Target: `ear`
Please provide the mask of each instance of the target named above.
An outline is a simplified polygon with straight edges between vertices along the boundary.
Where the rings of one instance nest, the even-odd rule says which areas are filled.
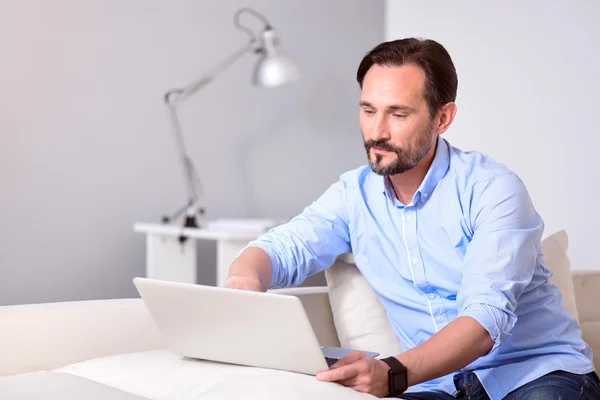
[[[449,102],[441,107],[437,112],[436,121],[437,123],[435,132],[438,134],[442,134],[449,128],[453,121],[457,112],[457,105],[453,102]]]

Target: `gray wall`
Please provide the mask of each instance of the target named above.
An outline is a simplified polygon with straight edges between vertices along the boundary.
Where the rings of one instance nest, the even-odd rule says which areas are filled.
[[[265,13],[281,36],[285,49],[299,63],[303,76],[300,84],[274,91],[254,90],[249,83],[253,57],[247,56],[184,106],[181,119],[189,146],[206,188],[209,217],[289,217],[299,212],[343,172],[365,162],[357,117],[359,91],[353,77],[361,56],[384,37],[384,2],[371,0],[295,1],[258,0],[252,1],[121,1],[35,1],[5,0],[0,3],[0,191],[0,305],[24,303],[137,296],[130,279],[144,273],[144,238],[131,229],[136,221],[158,221],[161,215],[172,211],[184,200],[185,192],[162,98],[164,90],[190,82],[246,41],[246,37],[232,26],[232,16],[238,7],[250,5]],[[199,282],[210,284],[214,281],[214,245],[201,246],[203,258]]]

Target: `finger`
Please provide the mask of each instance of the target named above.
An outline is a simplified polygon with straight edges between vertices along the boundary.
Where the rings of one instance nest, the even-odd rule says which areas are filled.
[[[317,375],[317,379],[322,381],[331,382],[345,380],[352,378],[360,374],[360,369],[358,364],[350,364],[334,369],[328,371],[322,372]]]
[[[348,365],[365,357],[361,357],[362,353],[356,351],[349,354],[345,357],[341,359],[337,360],[337,362],[333,364],[326,370],[319,371],[319,372],[323,372],[325,371],[339,368],[345,365]],[[354,353],[358,353],[359,354],[354,354]]]
[[[359,376],[357,375],[351,378],[338,381],[336,382],[344,386],[352,388],[356,388],[358,386],[359,382]]]
[[[333,366],[337,368],[342,366],[351,364],[363,358],[367,357],[365,354],[358,351],[353,351],[345,357],[337,361]]]

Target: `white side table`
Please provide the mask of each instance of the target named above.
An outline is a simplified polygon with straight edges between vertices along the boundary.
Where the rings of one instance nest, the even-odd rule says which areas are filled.
[[[243,248],[252,240],[256,239],[261,233],[233,233],[195,228],[185,228],[172,225],[145,223],[135,223],[134,231],[146,234],[146,277],[149,278],[197,284],[197,240],[213,240],[217,242],[217,258],[216,285],[222,287],[225,283],[231,263]],[[179,241],[181,237],[185,238],[184,242]]]

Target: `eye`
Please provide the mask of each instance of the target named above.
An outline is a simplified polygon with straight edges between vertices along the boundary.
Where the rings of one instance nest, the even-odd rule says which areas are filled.
[[[365,109],[363,109],[364,114],[368,115],[372,115],[376,113],[375,112],[371,110]]]
[[[406,118],[406,115],[404,114],[393,114],[394,117],[401,118],[401,119]]]

